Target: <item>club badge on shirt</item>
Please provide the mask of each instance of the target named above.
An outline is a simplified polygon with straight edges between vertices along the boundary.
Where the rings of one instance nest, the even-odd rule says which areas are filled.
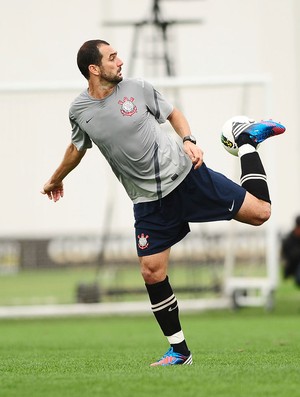
[[[121,109],[120,110],[123,116],[131,116],[137,112],[137,108],[133,101],[134,101],[134,98],[132,97],[130,98],[124,97],[124,99],[118,101],[118,104],[121,105]]]

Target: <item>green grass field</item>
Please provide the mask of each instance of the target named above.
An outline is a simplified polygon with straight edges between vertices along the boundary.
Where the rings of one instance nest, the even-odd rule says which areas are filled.
[[[120,287],[124,288],[137,287],[143,290],[144,294],[136,296],[126,296],[114,297],[115,300],[134,299],[148,299],[142,278],[139,271],[139,264],[135,266],[106,266],[100,269],[98,277],[94,268],[85,267],[41,270],[27,270],[12,274],[0,274],[0,306],[19,305],[46,304],[63,304],[76,302],[76,289],[79,284],[97,282],[103,289]],[[208,284],[212,277],[218,277],[217,271],[213,272],[206,267],[194,267],[187,270],[183,269],[178,266],[170,269],[169,276],[171,277],[173,286],[178,286],[187,284],[191,285]]]
[[[167,344],[151,315],[139,317],[95,317],[56,319],[0,320],[0,397],[8,397],[105,396],[123,397],[164,395],[163,396],[248,397],[295,397],[300,396],[300,309],[299,290],[290,282],[284,282],[280,287],[277,294],[275,310],[269,314],[262,308],[247,308],[236,312],[230,311],[206,312],[193,315],[182,314],[182,324],[194,358],[194,366],[180,367],[150,368],[149,363],[159,358],[167,350]]]

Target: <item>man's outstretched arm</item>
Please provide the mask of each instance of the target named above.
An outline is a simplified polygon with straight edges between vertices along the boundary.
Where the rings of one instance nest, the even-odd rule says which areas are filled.
[[[182,138],[186,136],[191,135],[191,132],[189,124],[187,120],[181,111],[176,108],[174,108],[168,118],[169,121],[176,133]],[[184,150],[191,160],[194,166],[194,169],[198,169],[202,165],[203,161],[203,151],[197,146],[189,141],[186,141],[183,145]]]
[[[47,194],[48,198],[55,202],[59,200],[64,194],[63,183],[63,179],[78,165],[85,154],[87,150],[79,151],[77,149],[72,142],[67,148],[63,159],[61,163],[49,180],[45,184],[41,192],[43,194]]]

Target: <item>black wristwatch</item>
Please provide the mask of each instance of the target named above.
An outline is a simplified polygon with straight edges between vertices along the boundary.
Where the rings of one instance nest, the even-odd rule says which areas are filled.
[[[196,138],[192,135],[187,135],[189,136],[185,136],[183,139],[183,143],[187,141],[189,141],[193,143],[194,144],[196,144]]]

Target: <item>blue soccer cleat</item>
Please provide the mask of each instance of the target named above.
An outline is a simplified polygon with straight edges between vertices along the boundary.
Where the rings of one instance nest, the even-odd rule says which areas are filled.
[[[274,136],[281,134],[285,131],[285,127],[283,125],[272,120],[262,120],[261,122],[245,123],[233,122],[232,131],[235,141],[237,141],[238,137],[243,133],[247,134],[252,140],[255,144],[259,144],[268,138]]]
[[[192,359],[192,354],[186,356],[179,353],[177,353],[173,351],[173,347],[171,347],[164,355],[161,359],[149,365],[152,366],[159,366],[180,365],[192,365],[193,360]]]

